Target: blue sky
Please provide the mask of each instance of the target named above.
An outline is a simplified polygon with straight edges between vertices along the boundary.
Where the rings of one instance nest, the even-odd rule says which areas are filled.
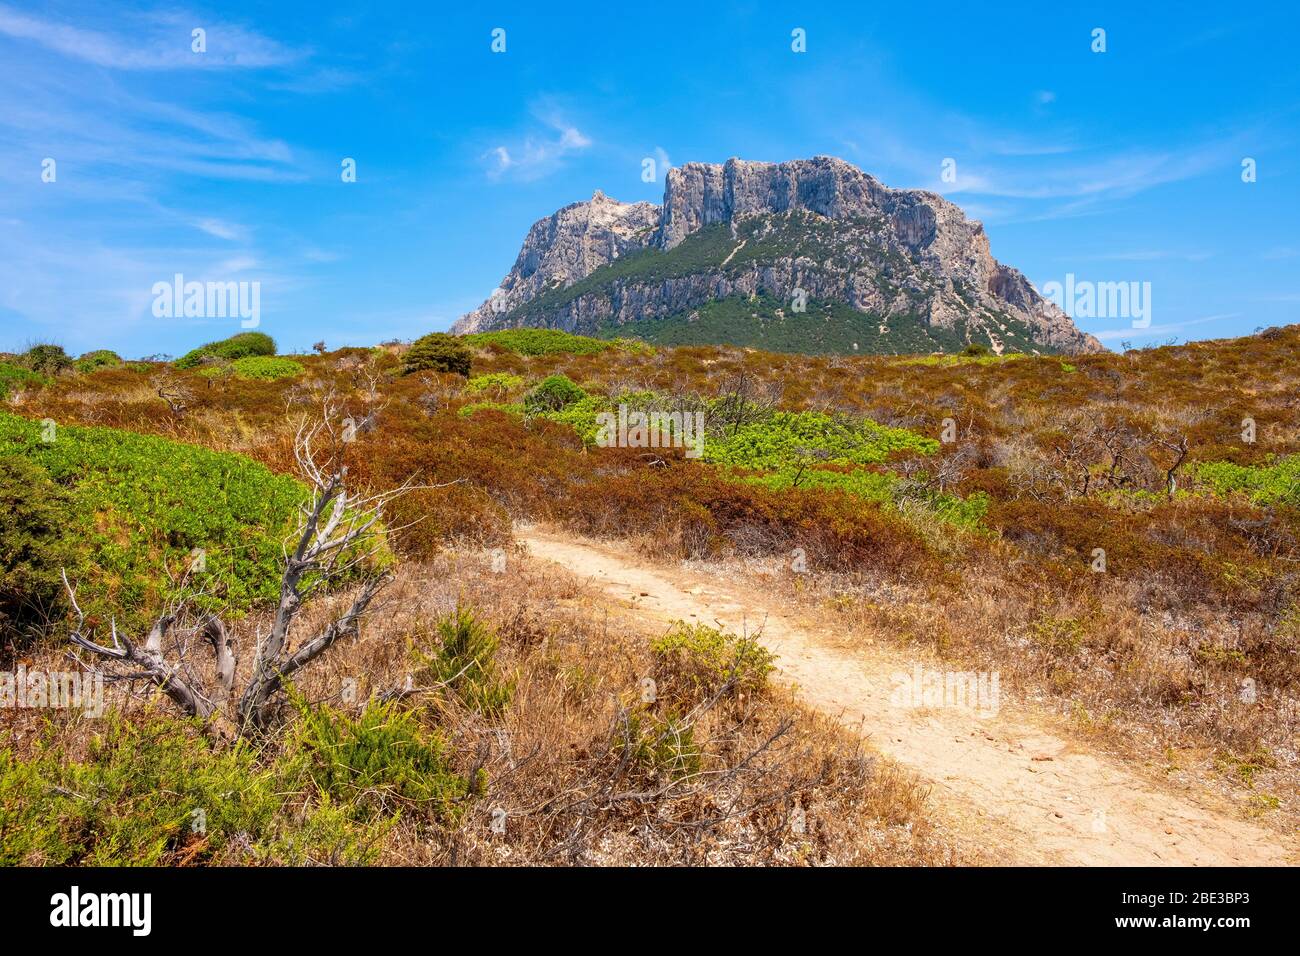
[[[1041,285],[1073,273],[1079,280],[1151,282],[1152,327],[1136,331],[1123,319],[1080,319],[1109,345],[1230,336],[1300,319],[1300,73],[1295,52],[1300,13],[1266,5],[1171,4],[1144,13],[1130,4],[887,4],[588,4],[416,5],[292,3],[168,7],[119,3],[0,3],[0,350],[51,339],[76,352],[107,346],[129,356],[172,353],[239,330],[237,320],[154,318],[152,285],[182,272],[190,280],[261,282],[261,326],[289,350],[406,338],[443,328],[485,298],[511,265],[531,222],[598,189],[622,201],[660,200],[663,184],[641,182],[642,159],[721,162],[732,156],[771,162],[828,153],[853,162],[891,186],[935,188],[986,223],[994,254]],[[806,30],[807,53],[791,52],[791,30]],[[340,181],[345,156],[357,161],[357,182]],[[193,29],[206,30],[207,53],[191,52]],[[491,31],[505,29],[506,53],[491,52]],[[956,183],[941,182],[942,162],[956,160]],[[1257,182],[1241,181],[1246,156],[1257,163]],[[1093,29],[1106,30],[1106,53],[1093,53]],[[56,159],[56,181],[41,181],[45,158]]]

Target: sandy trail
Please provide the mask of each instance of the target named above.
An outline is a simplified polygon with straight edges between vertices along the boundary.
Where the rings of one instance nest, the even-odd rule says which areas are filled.
[[[1295,849],[1270,830],[1199,806],[1044,728],[1049,722],[1022,707],[1008,707],[1004,690],[1000,709],[989,715],[951,708],[911,708],[890,703],[898,673],[914,673],[915,661],[880,641],[864,653],[843,652],[818,639],[818,629],[752,584],[700,574],[681,567],[651,566],[619,548],[537,528],[517,529],[517,538],[533,556],[557,563],[598,589],[605,599],[637,611],[639,616],[656,624],[678,620],[721,625],[737,633],[761,631],[761,642],[779,656],[777,677],[794,686],[801,700],[864,734],[875,748],[932,783],[937,811],[996,858],[1012,863],[1106,865],[1280,865],[1295,861]]]

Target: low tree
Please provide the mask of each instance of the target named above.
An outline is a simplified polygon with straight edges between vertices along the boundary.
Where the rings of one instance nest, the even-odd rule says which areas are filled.
[[[444,333],[431,333],[416,340],[404,356],[403,374],[425,371],[449,372],[465,376],[469,375],[472,359],[469,349],[454,336]]]

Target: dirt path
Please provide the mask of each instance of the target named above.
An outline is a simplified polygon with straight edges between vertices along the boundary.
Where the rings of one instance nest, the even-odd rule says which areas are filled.
[[[1295,851],[1269,830],[1200,807],[1044,729],[1046,722],[1020,708],[1003,706],[983,716],[953,708],[914,708],[891,703],[899,674],[914,674],[915,661],[879,642],[867,654],[851,654],[818,640],[818,629],[751,584],[703,575],[683,568],[651,566],[614,547],[534,528],[518,530],[517,537],[533,556],[558,563],[612,599],[655,623],[679,620],[722,625],[735,632],[761,632],[761,642],[779,656],[777,676],[795,687],[800,699],[863,733],[874,747],[932,783],[937,810],[1000,859],[1028,864],[1141,865],[1278,865],[1295,861]]]

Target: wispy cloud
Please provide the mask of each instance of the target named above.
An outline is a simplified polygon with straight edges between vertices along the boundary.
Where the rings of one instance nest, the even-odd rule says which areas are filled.
[[[194,223],[195,227],[211,236],[230,241],[241,241],[247,236],[247,230],[240,225],[223,221],[218,219],[209,218],[199,220]]]
[[[207,18],[176,13],[150,15],[132,24],[133,29],[125,36],[69,24],[19,11],[8,5],[0,5],[0,33],[15,39],[32,42],[58,54],[104,67],[123,70],[154,70],[232,68],[263,68],[287,65],[301,59],[305,54],[244,27]],[[192,32],[196,29],[204,30],[204,52],[195,52]]]
[[[1212,258],[1216,253],[1200,251],[1194,252],[1160,249],[1151,249],[1147,250],[1120,251],[1064,257],[1057,257],[1062,261],[1078,262],[1087,261],[1117,261],[1134,262],[1169,261],[1201,262]]]
[[[1181,331],[1187,328],[1208,323],[1238,318],[1243,314],[1238,312],[1215,315],[1197,319],[1138,328],[1130,327],[1097,331],[1092,334],[1101,341],[1125,341],[1149,338]]]
[[[500,144],[491,148],[484,154],[489,178],[498,179],[507,176],[525,180],[537,179],[557,170],[566,156],[589,148],[593,141],[555,109],[534,110],[535,118],[549,133],[532,132],[525,135],[522,140],[512,144]]]

